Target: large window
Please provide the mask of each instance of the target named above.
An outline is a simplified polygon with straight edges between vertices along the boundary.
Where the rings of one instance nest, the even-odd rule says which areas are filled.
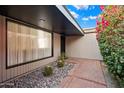
[[[7,60],[7,64],[8,68],[10,66],[14,66],[31,62],[32,61],[33,61],[49,57],[53,56],[52,55],[52,34],[48,32],[43,31],[38,29],[33,28],[17,23],[11,21],[7,21],[7,58],[8,56]]]

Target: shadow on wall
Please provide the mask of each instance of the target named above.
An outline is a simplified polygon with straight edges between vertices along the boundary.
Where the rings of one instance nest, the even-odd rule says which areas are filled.
[[[86,35],[82,36],[71,36],[67,37],[66,41],[66,43],[68,38],[72,38],[74,40],[70,40],[70,42],[67,42],[70,44],[75,42],[79,40],[83,37],[85,36]]]

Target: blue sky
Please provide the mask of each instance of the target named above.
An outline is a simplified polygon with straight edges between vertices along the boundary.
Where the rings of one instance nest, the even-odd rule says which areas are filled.
[[[96,18],[101,12],[100,7],[99,9],[99,5],[68,5],[66,6],[67,8],[77,21],[82,28],[89,28],[96,27]]]

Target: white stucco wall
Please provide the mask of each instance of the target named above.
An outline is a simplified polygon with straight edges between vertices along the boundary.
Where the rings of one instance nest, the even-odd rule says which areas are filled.
[[[101,56],[98,44],[96,39],[96,35],[95,33],[91,33],[89,34],[85,34],[85,36],[72,36],[66,37],[66,54],[70,57],[85,58],[89,59],[93,59],[102,60],[102,56]]]

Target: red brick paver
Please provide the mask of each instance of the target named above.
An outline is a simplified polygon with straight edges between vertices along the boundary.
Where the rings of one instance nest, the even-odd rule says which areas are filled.
[[[94,88],[92,87],[97,88],[105,88],[107,86],[105,80],[101,65],[101,62],[97,60],[82,59],[76,58],[70,58],[72,59],[68,59],[67,62],[70,62],[75,64],[74,68],[70,71],[67,77],[63,80],[62,81],[60,85],[60,87],[69,88]]]

